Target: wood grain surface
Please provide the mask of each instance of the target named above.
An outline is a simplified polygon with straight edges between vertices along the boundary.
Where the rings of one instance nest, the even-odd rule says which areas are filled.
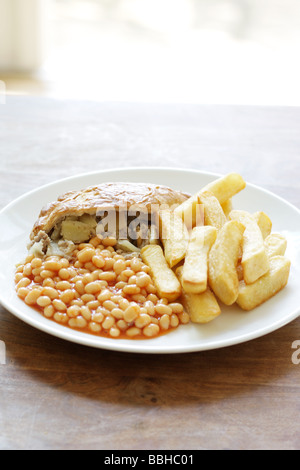
[[[169,355],[145,355],[97,350],[63,341],[28,326],[0,306],[0,339],[6,345],[6,364],[0,365],[0,449],[85,449],[121,450],[228,449],[300,449],[299,409],[300,405],[300,366],[292,362],[292,343],[300,338],[300,319],[264,337],[234,346],[205,352]],[[300,108],[271,108],[78,102],[26,97],[8,97],[6,105],[0,105],[0,209],[15,198],[36,187],[71,175],[115,167],[146,166],[191,168],[220,173],[240,172],[247,181],[272,190],[300,208]]]

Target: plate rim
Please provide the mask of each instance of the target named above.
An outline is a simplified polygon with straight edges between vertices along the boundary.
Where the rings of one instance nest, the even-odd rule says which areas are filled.
[[[218,341],[211,339],[204,345],[194,345],[190,347],[186,345],[173,346],[169,346],[165,349],[162,345],[155,346],[150,340],[141,340],[137,341],[127,340],[129,345],[119,342],[123,340],[118,340],[101,337],[101,340],[108,341],[104,344],[97,344],[99,337],[75,330],[73,331],[62,325],[49,323],[49,325],[44,326],[42,321],[36,321],[32,318],[24,318],[24,313],[13,307],[5,300],[0,290],[0,302],[6,310],[19,319],[34,328],[60,339],[85,346],[94,348],[120,352],[146,354],[179,354],[212,350],[233,346],[257,339],[277,330],[297,319],[300,314],[300,307],[290,313],[282,319],[268,325],[261,329],[259,333],[255,330],[251,333],[238,334],[233,338],[223,339]],[[23,194],[16,198],[0,210],[0,217],[21,201],[41,191],[45,191],[55,186],[68,182],[110,173],[138,171],[144,172],[149,171],[153,171],[184,172],[185,174],[196,173],[214,178],[219,178],[226,175],[224,174],[190,168],[186,168],[176,167],[172,168],[164,166],[160,167],[143,166],[139,167],[131,166],[130,167],[107,169],[83,173],[59,179],[38,187]],[[289,201],[271,191],[260,186],[246,181],[247,186],[264,193],[288,206],[300,216],[300,209]],[[140,348],[140,343],[145,346]],[[178,328],[184,328],[183,324]]]

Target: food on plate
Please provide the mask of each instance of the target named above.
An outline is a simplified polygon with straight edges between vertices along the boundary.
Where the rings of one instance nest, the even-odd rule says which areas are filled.
[[[204,219],[204,225],[209,226],[213,226],[219,231],[227,221],[225,214],[221,205],[219,201],[213,194],[208,191],[204,191],[199,197],[199,204],[203,205]]]
[[[209,191],[211,193],[218,199],[220,204],[224,204],[234,196],[245,188],[246,184],[243,178],[239,174],[231,173],[218,179],[207,185],[198,192],[188,199],[175,209],[175,212],[182,217],[182,218],[188,226],[193,228],[197,223],[197,215],[200,209],[199,198],[203,192]]]
[[[207,290],[208,270],[208,258],[209,252],[217,237],[217,229],[212,226],[203,226],[199,227],[195,227],[192,232],[188,246],[187,252],[182,270],[182,278],[181,282],[185,292],[197,294],[202,293]]]
[[[180,283],[178,279],[173,271],[169,266],[164,255],[163,250],[160,245],[148,245],[141,249],[141,255],[142,259],[146,265],[150,268],[150,272],[152,276],[154,283],[161,298],[166,298],[167,300],[172,302],[178,299],[181,294],[181,288]]]
[[[237,272],[237,268],[241,246],[245,229],[244,225],[237,221],[228,221],[219,232],[215,243],[211,249],[209,255],[208,263],[209,281],[210,287],[220,300],[226,305],[231,305],[235,303],[239,292],[239,281]]]
[[[222,303],[229,306],[236,304],[243,310],[252,310],[268,300],[285,287],[288,282],[291,262],[285,257],[288,242],[282,234],[272,233],[272,220],[259,208],[252,214],[235,206],[234,196],[247,186],[241,175],[231,173],[210,183],[193,195],[161,185],[141,183],[106,183],[78,191],[67,192],[42,210],[32,230],[26,260],[17,266],[15,277],[16,290],[20,299],[49,319],[71,328],[109,338],[148,339],[157,337],[187,323],[204,324],[215,320],[222,312]]]
[[[271,233],[273,234],[268,235],[265,240],[264,242],[266,251],[269,258],[271,258],[274,256],[279,255],[284,256],[286,252],[287,246],[287,239],[281,234],[275,233]]]
[[[68,192],[60,197],[56,201],[49,204],[42,210],[30,236],[31,242],[30,252],[41,256],[46,255],[65,255],[69,256],[74,248],[74,244],[86,242],[96,235],[108,234],[105,230],[105,224],[109,226],[113,235],[118,239],[129,241],[133,246],[137,246],[142,239],[144,245],[151,236],[149,227],[161,205],[172,206],[181,203],[187,199],[187,195],[183,193],[161,185],[132,183],[107,183],[94,187],[90,187],[84,190]],[[139,232],[136,228],[135,223],[139,209],[142,213],[139,218]]]
[[[237,300],[237,304],[244,310],[252,310],[268,300],[284,288],[287,284],[289,278],[291,262],[283,256],[275,256],[270,259],[270,270],[262,277],[252,284],[248,285],[243,281],[241,281]]]
[[[185,258],[189,241],[189,235],[188,230],[181,217],[176,214],[173,210],[165,209],[159,211],[160,233],[160,239],[162,242],[164,249],[164,255],[170,267],[172,268]]]
[[[221,314],[221,310],[217,300],[213,292],[208,288],[203,292],[198,294],[186,292],[184,289],[184,285],[182,284],[183,288],[182,295],[180,300],[190,317],[191,322],[201,324],[208,323],[212,321],[216,318]],[[179,266],[176,270],[177,277],[182,281],[183,268]]]
[[[261,277],[269,271],[269,260],[266,251],[263,238],[262,233],[254,217],[246,211],[240,210],[234,210],[230,213],[229,218],[240,222],[244,225],[245,229],[243,237],[243,250],[241,263],[243,268],[244,279],[247,284],[251,284]]]
[[[270,235],[272,231],[272,222],[265,212],[261,211],[257,211],[257,212],[253,214],[253,216],[257,223],[262,233],[263,239],[267,239],[265,238]]]

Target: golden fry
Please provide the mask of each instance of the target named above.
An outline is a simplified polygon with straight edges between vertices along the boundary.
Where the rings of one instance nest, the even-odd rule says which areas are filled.
[[[264,242],[266,251],[269,258],[271,258],[278,255],[284,256],[287,248],[287,239],[282,235],[280,234],[274,233],[272,234],[271,234],[266,238]]]
[[[252,284],[248,285],[243,281],[240,283],[239,292],[237,303],[243,310],[249,311],[259,306],[274,296],[286,286],[289,278],[291,262],[283,256],[276,256],[270,259],[270,268],[269,272]]]
[[[243,225],[237,221],[228,221],[223,227],[218,234],[216,241],[209,254],[209,285],[218,298],[226,305],[232,305],[237,299],[239,288],[239,282],[237,268],[241,246],[243,238],[243,234],[245,229]]]
[[[253,215],[262,233],[263,239],[264,239],[271,234],[272,228],[272,222],[270,218],[262,211],[259,211],[253,214]]]
[[[225,215],[221,205],[218,200],[211,192],[205,191],[199,197],[199,202],[204,208],[204,224],[207,226],[213,226],[219,231],[227,221],[227,219]]]
[[[254,217],[246,211],[239,210],[235,210],[230,213],[230,219],[238,221],[244,225],[245,229],[243,239],[243,247],[242,264],[244,276],[244,279],[247,284],[251,284],[268,272],[269,268],[269,260],[266,251],[263,238],[262,233]]]
[[[197,210],[197,205],[199,208],[199,196],[204,192],[208,191],[214,195],[218,199],[220,204],[223,204],[245,188],[246,184],[243,178],[239,174],[235,173],[231,173],[214,181],[203,188],[175,209],[175,212],[182,217],[183,220],[189,228],[197,226],[196,214],[200,211]]]
[[[175,274],[172,270],[168,265],[165,258],[162,248],[158,245],[146,245],[141,251],[141,255],[143,262],[149,266],[153,279],[155,285],[157,289],[158,293],[161,298],[165,298],[172,302],[176,300],[181,294],[181,285]]]
[[[217,234],[217,230],[215,227],[208,226],[204,227],[195,227],[192,232],[185,259],[182,272],[182,286],[185,292],[197,294],[204,292],[207,288],[208,270],[208,253],[216,239]]]
[[[215,296],[212,291],[208,288],[205,292],[198,294],[185,293],[184,290],[180,299],[185,309],[189,315],[191,320],[193,323],[204,324],[210,322],[216,318],[221,314],[221,310],[217,300]],[[182,267],[176,268],[176,273],[179,279],[182,280]]]
[[[164,246],[165,257],[168,263],[171,268],[183,260],[186,254],[188,246],[189,240],[189,234],[187,228],[180,217],[172,211],[168,210],[163,210],[159,212],[160,224],[160,237],[162,242]]]

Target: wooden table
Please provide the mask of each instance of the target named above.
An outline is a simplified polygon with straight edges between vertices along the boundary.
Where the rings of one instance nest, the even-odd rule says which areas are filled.
[[[300,366],[292,362],[292,343],[300,338],[300,318],[270,335],[242,344],[213,351],[175,355],[144,355],[97,350],[63,341],[28,326],[0,306],[0,340],[6,344],[6,364],[0,366],[0,449],[87,449],[119,450],[280,449],[300,449],[299,407],[300,403]],[[0,180],[1,208],[15,198],[36,187],[70,175],[109,168],[135,166],[164,166],[200,169],[217,173],[240,172],[247,181],[273,191],[300,207],[300,108],[274,108],[75,102],[67,102],[28,97],[9,97],[6,105],[0,105]]]

